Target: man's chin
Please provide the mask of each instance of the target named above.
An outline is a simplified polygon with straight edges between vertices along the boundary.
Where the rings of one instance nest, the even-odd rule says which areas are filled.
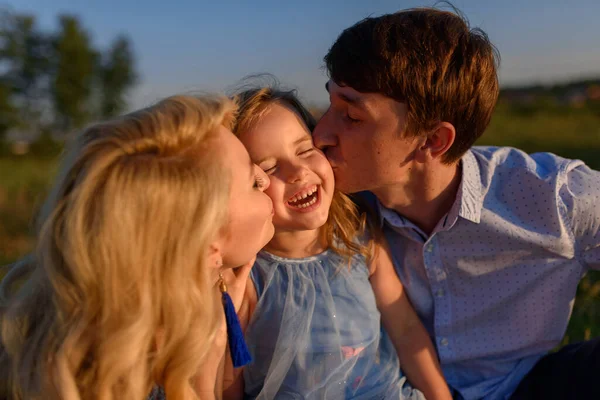
[[[337,175],[334,169],[335,183],[335,189],[343,193],[348,194],[359,192],[364,190],[358,185],[354,181],[348,180],[341,174]]]

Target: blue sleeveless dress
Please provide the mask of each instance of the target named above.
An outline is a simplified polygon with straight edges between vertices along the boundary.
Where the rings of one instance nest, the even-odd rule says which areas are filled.
[[[334,252],[330,250],[318,255],[300,259],[286,259],[264,252],[259,253],[251,274],[258,296],[258,301],[246,333],[246,340],[254,361],[244,368],[245,399],[397,399],[424,400],[422,393],[410,387],[400,370],[398,358],[394,347],[382,328],[364,257],[355,255],[350,264]]]

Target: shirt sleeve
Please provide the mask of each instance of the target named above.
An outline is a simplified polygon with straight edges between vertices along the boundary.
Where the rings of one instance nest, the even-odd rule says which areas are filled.
[[[600,172],[592,169],[580,162],[574,162],[567,166],[563,182],[559,189],[559,196],[565,207],[566,215],[574,235],[577,257],[586,269],[600,270]]]

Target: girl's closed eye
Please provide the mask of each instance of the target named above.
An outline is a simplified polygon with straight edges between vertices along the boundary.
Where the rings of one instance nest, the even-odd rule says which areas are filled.
[[[311,146],[310,148],[306,148],[306,149],[300,151],[299,154],[300,155],[305,155],[310,154],[313,150],[314,152],[314,147]]]
[[[266,174],[269,175],[273,174],[276,170],[277,169],[277,165],[273,165],[271,166],[261,167]]]

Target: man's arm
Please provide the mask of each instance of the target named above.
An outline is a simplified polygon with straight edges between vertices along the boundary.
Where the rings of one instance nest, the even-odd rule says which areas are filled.
[[[573,166],[567,167],[566,173],[558,194],[565,208],[567,215],[567,220],[574,235],[576,256],[586,269],[600,270],[600,172],[592,169],[583,164],[573,162]]]

